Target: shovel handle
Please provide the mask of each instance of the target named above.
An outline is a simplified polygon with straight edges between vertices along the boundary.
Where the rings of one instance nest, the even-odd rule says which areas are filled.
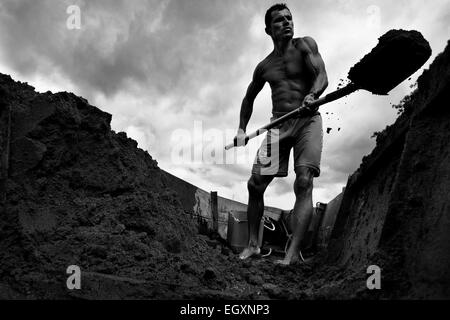
[[[351,83],[346,86],[342,88],[332,92],[328,94],[323,97],[316,100],[311,103],[307,107],[303,105],[296,109],[286,114],[272,122],[262,127],[246,136],[245,140],[247,141],[256,137],[286,121],[297,116],[301,116],[309,113],[309,110],[317,108],[322,105],[336,100],[352,93],[360,89],[357,85]],[[236,141],[225,146],[225,150],[231,149],[237,145],[237,141]]]

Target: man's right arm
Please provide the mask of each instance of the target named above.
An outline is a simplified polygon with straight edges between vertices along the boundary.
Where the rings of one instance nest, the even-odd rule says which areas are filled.
[[[249,121],[253,111],[253,104],[255,99],[258,94],[262,89],[264,87],[265,81],[262,76],[262,71],[260,65],[258,65],[255,70],[253,75],[253,79],[248,88],[245,96],[242,102],[240,116],[239,131],[245,133],[247,125]]]

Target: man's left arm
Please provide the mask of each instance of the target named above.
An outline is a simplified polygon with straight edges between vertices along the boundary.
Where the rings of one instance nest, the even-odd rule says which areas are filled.
[[[318,50],[317,44],[313,38],[309,37],[303,38],[305,45],[305,61],[307,66],[313,77],[313,81],[312,86],[309,93],[305,96],[304,103],[307,105],[320,97],[320,95],[324,92],[328,85],[328,79],[326,71],[324,62]]]

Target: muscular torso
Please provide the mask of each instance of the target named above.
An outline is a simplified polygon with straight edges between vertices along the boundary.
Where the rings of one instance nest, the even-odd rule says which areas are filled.
[[[291,111],[299,107],[305,96],[308,94],[312,84],[311,78],[311,74],[305,61],[305,52],[302,47],[301,39],[293,39],[292,44],[283,56],[278,56],[273,52],[260,63],[262,78],[270,84],[272,92],[273,113],[283,113]]]

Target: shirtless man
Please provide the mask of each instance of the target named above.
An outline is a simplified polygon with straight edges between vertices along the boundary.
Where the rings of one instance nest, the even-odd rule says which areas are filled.
[[[266,139],[258,151],[248,184],[249,197],[248,208],[249,238],[248,246],[239,254],[242,260],[261,253],[258,244],[259,225],[264,211],[264,192],[274,177],[286,177],[290,150],[294,147],[294,162],[296,177],[294,188],[296,200],[290,225],[293,231],[292,241],[283,260],[277,260],[279,264],[287,265],[299,262],[300,243],[309,225],[313,211],[312,198],[313,178],[320,176],[320,164],[323,136],[321,115],[317,110],[310,110],[310,115],[289,120],[267,134]],[[328,84],[324,63],[318,51],[317,43],[310,37],[293,38],[293,24],[291,12],[285,4],[276,4],[267,10],[265,18],[266,32],[273,39],[274,49],[255,69],[252,81],[242,102],[239,127],[235,142],[239,146],[246,145],[245,132],[252,113],[254,100],[264,86],[265,82],[269,83],[272,91],[273,115],[272,120],[298,108],[302,103],[307,106],[324,92]],[[276,168],[276,172],[265,171],[267,164]],[[279,150],[271,152],[266,145],[269,140],[272,145],[271,150]]]

